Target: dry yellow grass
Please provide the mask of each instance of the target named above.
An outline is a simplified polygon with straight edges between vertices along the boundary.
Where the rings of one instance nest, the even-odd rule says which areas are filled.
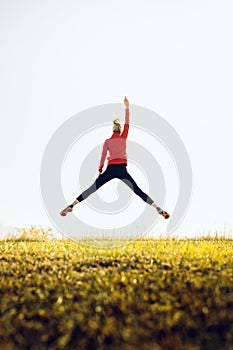
[[[89,248],[68,240],[45,240],[39,241],[21,241],[13,240],[0,242],[0,349],[8,350],[35,349],[75,349],[114,349],[128,350],[181,349],[233,349],[233,240],[178,240],[174,239],[160,240],[141,240],[113,249],[103,249]]]

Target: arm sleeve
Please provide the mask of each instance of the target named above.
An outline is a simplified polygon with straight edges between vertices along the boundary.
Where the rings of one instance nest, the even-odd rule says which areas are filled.
[[[99,172],[102,172],[102,168],[103,168],[107,152],[108,147],[107,146],[107,141],[105,140],[102,151],[102,152],[99,168]]]
[[[120,137],[127,138],[129,129],[129,108],[126,108],[125,111],[125,122],[123,131],[121,135],[122,136]]]

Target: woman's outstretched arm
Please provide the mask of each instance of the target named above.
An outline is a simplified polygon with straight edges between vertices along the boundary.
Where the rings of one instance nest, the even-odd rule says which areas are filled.
[[[125,122],[123,131],[121,135],[121,137],[126,138],[127,138],[128,134],[129,126],[129,102],[127,98],[126,97],[125,95],[124,102],[126,108],[125,111]]]

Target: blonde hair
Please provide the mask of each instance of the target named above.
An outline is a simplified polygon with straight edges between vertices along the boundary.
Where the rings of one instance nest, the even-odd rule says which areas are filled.
[[[113,120],[113,132],[116,132],[121,133],[121,124],[119,118],[115,118],[117,119]]]

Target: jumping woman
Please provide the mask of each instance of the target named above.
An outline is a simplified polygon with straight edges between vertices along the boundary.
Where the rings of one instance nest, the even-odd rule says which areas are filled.
[[[99,174],[97,178],[93,184],[87,189],[78,196],[75,201],[60,212],[60,216],[66,216],[68,213],[73,211],[73,207],[81,202],[98,189],[103,185],[114,178],[118,178],[131,188],[141,199],[156,209],[158,213],[164,217],[165,219],[169,219],[169,214],[156,205],[154,201],[145,193],[139,188],[137,184],[128,172],[126,168],[127,164],[126,143],[129,127],[129,101],[125,96],[124,100],[125,108],[125,122],[123,132],[121,126],[120,122],[118,118],[113,121],[113,133],[111,137],[105,140],[100,161],[99,169]],[[102,171],[107,153],[107,151],[109,152],[107,169],[102,173]]]

